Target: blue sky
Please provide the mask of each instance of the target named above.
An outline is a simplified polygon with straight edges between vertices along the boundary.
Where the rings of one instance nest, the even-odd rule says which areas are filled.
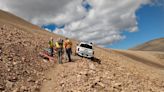
[[[61,29],[65,27],[65,25],[58,26],[52,23],[53,24],[46,24],[41,26],[41,28],[45,29],[46,28],[50,30],[52,32],[58,28],[59,29]]]
[[[160,38],[164,37],[164,6],[160,6],[154,5],[155,6],[148,5],[146,5],[142,7],[136,12],[138,24],[139,30],[136,32],[134,33],[133,31],[132,33],[126,32],[122,33],[126,36],[126,39],[123,40],[116,43],[114,43],[110,46],[108,46],[106,47],[117,49],[127,49],[138,45],[151,40],[153,39]]]

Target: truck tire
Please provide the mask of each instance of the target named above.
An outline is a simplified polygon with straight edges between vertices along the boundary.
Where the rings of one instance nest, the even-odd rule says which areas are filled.
[[[91,57],[91,61],[94,61],[94,57]]]

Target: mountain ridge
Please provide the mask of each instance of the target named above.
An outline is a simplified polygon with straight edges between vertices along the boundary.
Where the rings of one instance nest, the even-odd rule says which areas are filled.
[[[157,38],[159,39],[154,39],[139,45],[133,48],[130,48],[130,50],[134,50],[147,51],[160,51],[164,52],[164,38]]]

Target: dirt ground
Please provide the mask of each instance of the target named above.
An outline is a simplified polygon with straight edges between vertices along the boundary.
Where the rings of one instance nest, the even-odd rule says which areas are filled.
[[[163,92],[164,90],[164,77],[163,79],[164,74],[164,70],[163,65],[160,65],[161,62],[163,62],[163,58],[158,61],[158,58],[155,58],[154,53],[156,55],[153,51],[151,54],[146,52],[124,51],[120,51],[110,50],[107,52],[101,49],[95,49],[100,53],[97,53],[97,58],[98,56],[101,61],[101,65],[96,62],[91,61],[84,58],[81,58],[71,63],[65,63],[62,65],[56,65],[48,71],[46,71],[48,80],[45,81],[41,89],[41,92],[94,92],[136,92],[134,91],[141,92]],[[152,56],[152,58],[146,59],[147,55]],[[144,55],[139,55],[137,54],[141,53]],[[108,53],[108,57],[107,55],[106,53]]]

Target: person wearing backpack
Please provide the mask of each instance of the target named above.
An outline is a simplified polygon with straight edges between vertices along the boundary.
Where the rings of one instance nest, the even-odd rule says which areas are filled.
[[[62,60],[63,48],[63,41],[60,37],[56,42],[55,44],[56,46],[57,53],[58,59],[58,63],[61,64],[62,64]]]
[[[54,49],[53,50],[54,46],[53,38],[51,37],[48,43],[49,43],[50,55],[52,57],[53,57]]]
[[[70,63],[72,61],[71,57],[72,51],[72,42],[67,38],[66,37],[64,44],[65,51],[69,60]]]

